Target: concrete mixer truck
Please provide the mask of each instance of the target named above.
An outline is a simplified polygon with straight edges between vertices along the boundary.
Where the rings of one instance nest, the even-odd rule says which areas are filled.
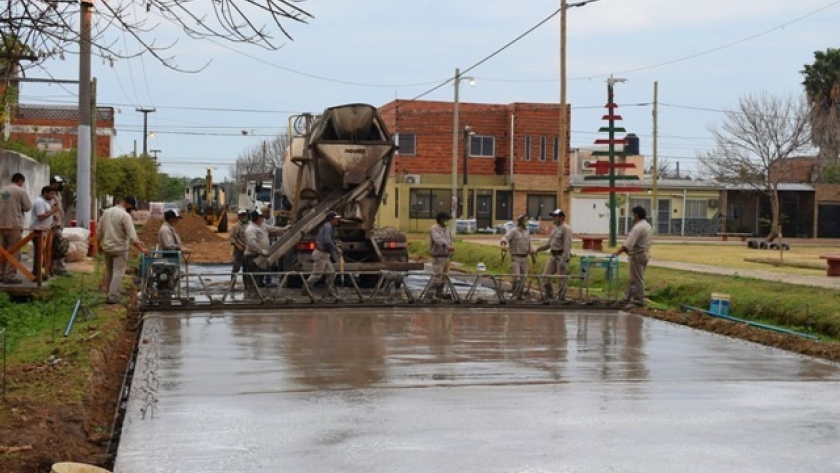
[[[328,108],[320,115],[304,114],[290,118],[290,143],[282,168],[281,192],[289,203],[289,230],[271,246],[266,260],[280,271],[309,271],[312,267],[311,254],[315,247],[315,235],[330,210],[342,215],[337,233],[343,253],[345,271],[373,272],[382,270],[403,271],[423,269],[423,263],[409,262],[406,235],[393,228],[376,228],[376,216],[383,203],[387,182],[393,162],[396,146],[376,108],[366,104],[351,104]],[[376,281],[377,275],[362,276],[362,282]]]

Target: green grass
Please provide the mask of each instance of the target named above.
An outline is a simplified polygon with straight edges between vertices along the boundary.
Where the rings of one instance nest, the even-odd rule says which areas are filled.
[[[5,337],[7,357],[9,363],[44,361],[54,350],[51,340],[63,338],[64,331],[71,316],[84,281],[83,304],[90,308],[96,300],[101,300],[102,296],[98,292],[98,278],[87,274],[82,282],[82,275],[75,274],[68,278],[60,277],[50,281],[48,293],[42,297],[24,301],[12,300],[7,293],[0,293],[0,329],[3,333],[0,337],[0,345]],[[81,317],[76,317],[79,322]]]
[[[712,292],[728,293],[731,299],[730,312],[733,316],[814,334],[831,339],[840,339],[840,292],[827,289],[735,276],[713,275],[649,266],[646,273],[647,296],[660,308],[677,308],[682,304],[704,308],[709,308]],[[476,272],[476,265],[482,261],[487,267],[487,273],[500,274],[500,252],[498,247],[484,244],[456,241],[453,262],[460,263],[466,272]],[[409,247],[412,255],[428,258],[428,243],[424,240],[410,241]],[[593,271],[591,278],[593,287],[604,287],[603,271]],[[619,286],[622,292],[626,286],[628,273],[626,265],[622,264],[619,273]],[[570,266],[570,274],[579,274],[579,259],[574,257]],[[536,271],[541,272],[548,256],[542,253],[538,258]]]

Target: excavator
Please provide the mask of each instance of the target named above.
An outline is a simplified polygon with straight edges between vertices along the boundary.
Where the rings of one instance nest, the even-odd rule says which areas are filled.
[[[195,184],[192,189],[192,209],[193,213],[202,217],[205,221],[207,225],[215,226],[218,233],[226,233],[228,230],[228,208],[226,201],[224,188],[213,182],[212,171],[212,167],[208,166],[206,169],[206,175],[204,184]]]

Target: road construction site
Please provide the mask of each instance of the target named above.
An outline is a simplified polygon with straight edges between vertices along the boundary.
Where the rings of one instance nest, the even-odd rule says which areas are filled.
[[[356,309],[335,307],[288,311],[146,312],[130,386],[114,471],[118,473],[164,472],[365,471],[411,472],[428,471],[704,472],[719,471],[760,472],[836,472],[840,466],[836,453],[840,406],[835,401],[840,372],[836,365],[620,311],[578,311],[443,306],[437,307]]]

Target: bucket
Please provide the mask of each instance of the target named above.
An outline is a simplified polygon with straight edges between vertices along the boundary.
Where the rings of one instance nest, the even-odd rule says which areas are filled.
[[[729,315],[730,298],[730,294],[716,293],[711,293],[711,300],[709,312],[719,315]]]
[[[53,473],[111,473],[110,471],[92,465],[70,462],[53,463],[51,471]]]

